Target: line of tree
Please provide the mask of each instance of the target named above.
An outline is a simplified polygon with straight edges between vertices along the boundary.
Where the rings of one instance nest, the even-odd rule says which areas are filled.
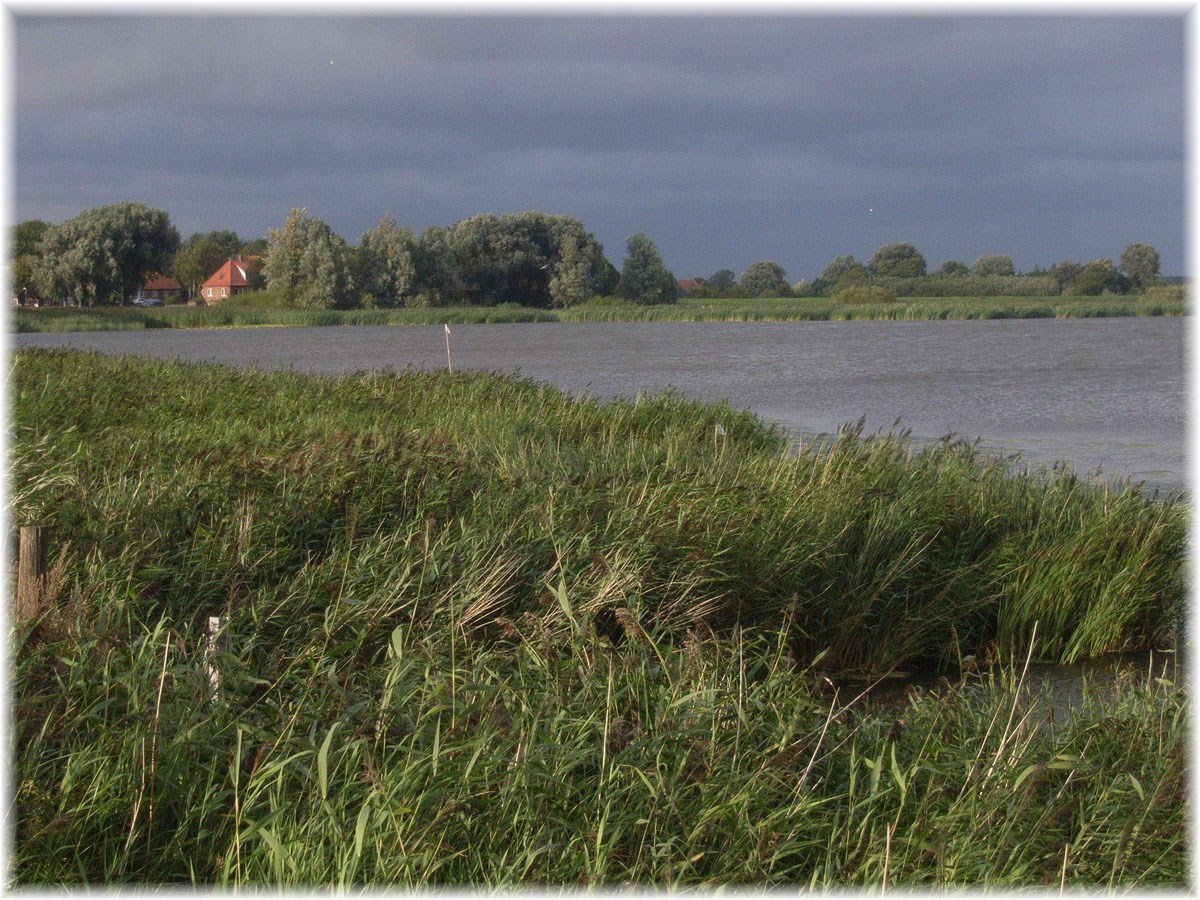
[[[191,296],[197,296],[199,285],[231,257],[252,258],[251,274],[279,303],[311,308],[434,306],[465,302],[482,305],[514,304],[557,309],[599,298],[620,297],[639,304],[674,303],[680,292],[675,277],[665,266],[656,247],[643,232],[629,236],[620,272],[606,259],[602,245],[574,218],[537,212],[471,216],[448,227],[428,227],[418,235],[386,216],[353,246],[304,209],[293,209],[280,229],[270,229],[268,237],[245,242],[233,231],[198,232],[182,242],[166,212],[130,202],[90,209],[58,225],[31,219],[13,228],[10,252],[10,283],[18,299],[62,299],[79,305],[120,304],[134,296],[146,279],[163,272],[173,275]],[[1140,292],[1162,283],[1158,251],[1146,244],[1128,244],[1116,265],[1109,258],[1083,263],[1065,260],[1045,270],[1018,273],[1010,256],[985,254],[970,265],[952,258],[930,273],[925,258],[911,242],[893,242],[880,247],[864,264],[848,254],[835,257],[812,283],[788,283],[784,268],[769,259],[753,263],[738,277],[727,268],[697,282],[693,297],[831,296],[847,288],[873,286],[894,296],[1089,295]]]
[[[926,259],[911,242],[893,242],[880,247],[864,264],[849,254],[836,256],[810,285],[802,280],[789,286],[784,269],[772,261],[758,261],[747,268],[739,279],[731,269],[720,269],[707,279],[699,278],[691,296],[728,298],[774,296],[831,296],[849,287],[878,286],[893,296],[1022,296],[1122,294],[1141,291],[1162,284],[1159,254],[1150,244],[1129,244],[1120,256],[1119,267],[1109,259],[1099,259],[1086,264],[1065,260],[1045,270],[1018,273],[1009,255],[983,255],[971,265],[953,259],[945,261],[937,270],[929,273]]]
[[[447,227],[428,227],[418,236],[387,217],[361,237],[357,247],[351,247],[321,220],[310,216],[305,209],[293,209],[281,229],[271,229],[264,273],[267,287],[289,305],[320,308],[435,306],[458,302],[489,306],[511,303],[540,308],[562,308],[583,303],[594,297],[619,296],[639,304],[673,303],[679,296],[675,277],[664,265],[656,246],[641,232],[628,238],[623,268],[619,273],[605,256],[602,244],[575,218],[538,212],[499,215],[477,214]]]
[[[444,305],[459,302],[487,305],[512,304],[559,309],[594,298],[618,296],[639,304],[671,303],[680,296],[675,276],[666,268],[655,245],[642,232],[629,237],[625,262],[620,272],[606,259],[601,243],[575,218],[538,212],[471,216],[448,227],[428,227],[419,236],[387,216],[352,246],[306,209],[293,209],[281,227],[269,230],[269,237],[245,243],[233,230],[198,233],[181,242],[166,213],[135,202],[91,209],[57,226],[33,219],[14,227],[10,251],[11,281],[18,298],[61,299],[80,305],[122,304],[135,295],[146,279],[169,272],[194,297],[201,283],[231,257],[260,260],[261,287],[279,303],[307,308],[361,308]]]

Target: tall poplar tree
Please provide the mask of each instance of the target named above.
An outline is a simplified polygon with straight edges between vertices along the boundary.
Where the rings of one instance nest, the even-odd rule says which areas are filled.
[[[1160,256],[1151,245],[1140,243],[1127,245],[1120,257],[1120,268],[1128,277],[1134,290],[1143,290],[1160,282]]]
[[[674,303],[678,296],[678,287],[674,275],[666,268],[656,247],[644,233],[639,232],[627,238],[626,255],[622,268],[618,294],[636,303],[644,305]]]
[[[360,239],[357,250],[357,288],[365,304],[389,308],[401,305],[405,296],[414,292],[416,272],[414,258],[416,240],[408,228],[398,228],[392,217],[384,217],[375,228],[364,233]]]
[[[308,216],[304,208],[292,209],[281,230],[269,229],[269,246],[263,272],[268,289],[279,292],[290,304],[303,308],[347,308],[354,302],[354,283],[350,251],[342,238],[334,233],[322,220]]]

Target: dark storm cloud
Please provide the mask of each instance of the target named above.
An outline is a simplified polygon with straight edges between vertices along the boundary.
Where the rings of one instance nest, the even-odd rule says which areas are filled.
[[[577,216],[597,233],[618,265],[626,235],[644,229],[681,277],[769,258],[783,263],[791,278],[813,278],[833,256],[850,251],[863,259],[884,242],[911,239],[931,262],[1007,252],[1025,269],[1067,258],[1117,257],[1127,242],[1147,241],[1161,250],[1166,272],[1183,271],[1183,18],[1107,17],[624,17],[422,18],[418,17],[110,18],[18,17],[16,27],[16,217],[60,220],[96,204],[136,198],[168,210],[182,232],[228,227],[252,237],[280,224],[291,206],[306,206],[352,241],[386,213],[417,229],[484,211],[544,210]]]

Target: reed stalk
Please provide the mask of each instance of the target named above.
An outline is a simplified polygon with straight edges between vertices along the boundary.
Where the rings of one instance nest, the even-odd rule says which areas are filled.
[[[1183,599],[1184,500],[1086,481],[1061,470],[1021,473],[959,441],[914,450],[898,435],[844,434],[798,452],[754,415],[668,393],[635,401],[576,401],[541,384],[481,373],[363,374],[335,379],[69,352],[19,351],[12,359],[11,517],[52,522],[66,544],[54,615],[13,632],[13,880],[20,885],[154,884],[331,886],[782,885],[829,887],[1179,887],[1186,876],[1186,695],[1170,679],[1140,675],[1087,698],[1074,716],[1053,718],[1008,659],[1066,659],[1169,642]],[[897,667],[941,672],[941,689],[882,700],[864,687]],[[211,704],[204,646],[209,615],[230,615],[220,702]],[[1003,664],[974,676],[958,672],[966,655]]]

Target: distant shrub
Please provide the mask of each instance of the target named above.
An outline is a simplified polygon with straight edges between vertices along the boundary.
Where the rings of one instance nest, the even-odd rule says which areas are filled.
[[[896,293],[878,285],[853,285],[842,288],[832,295],[832,300],[836,303],[850,303],[861,304],[894,302],[897,298]]]
[[[429,293],[422,292],[404,296],[401,301],[404,308],[415,309],[423,309],[438,306],[437,297]]]
[[[980,257],[970,268],[970,275],[978,277],[1011,277],[1015,275],[1015,268],[1011,257],[1003,255],[989,255]]]
[[[280,290],[261,289],[247,291],[216,303],[212,306],[241,309],[276,309],[289,307],[292,305],[287,299],[284,293]]]
[[[1074,294],[1084,296],[1098,296],[1107,294],[1123,294],[1128,292],[1129,282],[1110,260],[1102,258],[1084,265],[1074,282]]]
[[[899,297],[975,297],[993,296],[1016,297],[1040,297],[1057,295],[1061,291],[1058,284],[1052,277],[1039,275],[1003,276],[949,276],[939,275],[910,278],[885,277],[877,276],[870,281],[895,293]]]
[[[1161,285],[1148,288],[1142,293],[1142,299],[1152,303],[1184,303],[1187,299],[1187,292],[1184,285]]]

